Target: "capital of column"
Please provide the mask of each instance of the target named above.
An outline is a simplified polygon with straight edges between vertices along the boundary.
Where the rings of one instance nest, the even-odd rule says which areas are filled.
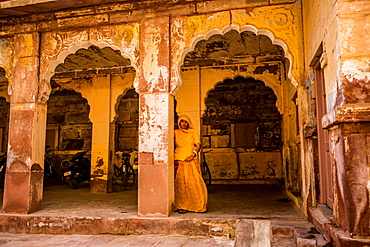
[[[140,56],[140,74],[139,89],[140,93],[166,92],[170,91],[170,20],[169,16],[160,16],[141,20],[142,22],[140,48],[141,51]]]
[[[11,102],[13,103],[36,102],[45,103],[51,90],[49,86],[44,82],[39,82],[39,61],[40,39],[40,33],[33,31],[29,32],[19,33],[14,36],[14,58],[12,78],[9,92],[11,95]]]

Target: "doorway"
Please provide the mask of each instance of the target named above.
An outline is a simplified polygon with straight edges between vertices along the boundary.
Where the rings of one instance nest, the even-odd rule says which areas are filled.
[[[330,208],[333,208],[333,192],[332,169],[330,160],[329,143],[329,139],[328,130],[323,128],[322,121],[323,116],[327,113],[325,87],[324,72],[321,65],[319,60],[314,67],[315,84],[316,96],[316,110],[317,124],[318,146],[319,165],[320,193],[320,202],[326,205]]]

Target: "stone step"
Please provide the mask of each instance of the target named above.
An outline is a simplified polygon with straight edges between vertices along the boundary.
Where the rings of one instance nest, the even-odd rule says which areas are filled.
[[[317,228],[312,227],[310,228],[295,228],[294,231],[294,238],[297,245],[297,247],[319,247],[330,246],[327,241],[323,238],[322,234],[315,229]]]
[[[172,247],[176,246],[187,247],[193,247],[197,246],[208,247],[230,247],[234,246],[233,240],[229,240],[200,236],[167,235],[128,235],[124,236],[120,235],[67,235],[45,234],[22,234],[0,233],[0,245],[3,246],[25,247],[34,246],[40,247],[59,246],[70,246],[89,247],[93,246],[106,247],[130,247],[134,246],[149,247]]]
[[[278,247],[283,246],[312,247],[325,247],[327,243],[310,223],[295,222],[284,223],[261,219],[233,219],[229,220],[223,219],[190,219],[168,218],[156,218],[134,217],[123,218],[67,216],[48,216],[20,215],[0,214],[0,232],[9,233],[36,234],[73,235],[73,234],[86,235],[130,235],[134,236],[153,235],[164,235],[191,236],[213,238],[225,241],[233,242],[234,246],[249,246],[260,247],[271,246]]]
[[[271,247],[295,247],[297,246],[294,240],[295,239],[277,239],[273,241],[272,240]]]
[[[236,224],[235,246],[240,247],[244,246],[263,247],[267,246],[282,247],[320,247],[329,246],[320,233],[309,223],[297,223],[295,224],[291,222],[285,225],[278,222],[273,222],[266,220],[239,219]]]
[[[231,239],[235,238],[235,228],[236,220],[215,219],[213,220],[189,219],[157,218],[115,218],[85,217],[37,216],[23,215],[10,215],[0,214],[0,232],[17,233],[44,234],[65,234],[96,235],[101,234],[124,235],[147,235],[162,234],[171,235],[176,234],[190,236],[202,236],[221,237]]]

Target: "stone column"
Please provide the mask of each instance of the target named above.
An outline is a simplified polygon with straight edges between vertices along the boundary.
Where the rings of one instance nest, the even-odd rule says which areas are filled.
[[[8,145],[7,158],[7,167],[4,191],[3,208],[3,213],[11,213],[26,214],[42,209],[43,189],[43,167],[45,143],[46,131],[46,104],[38,102],[40,88],[38,75],[39,65],[39,33],[30,31],[24,33],[16,34],[14,38],[15,43],[14,50],[14,63],[11,90],[12,91],[10,109]]]
[[[92,137],[91,169],[91,174],[90,193],[106,193],[111,192],[111,187],[108,177],[109,173],[110,155],[111,145],[111,123],[110,125],[111,119],[111,79],[110,75],[102,75],[100,76],[94,77],[92,95],[89,101],[91,107],[90,110],[90,118],[93,124]]]
[[[334,172],[333,193],[334,191],[334,214],[336,223],[341,227],[351,233],[358,236],[369,236],[370,223],[369,194],[368,186],[369,182],[369,170],[370,132],[370,122],[366,123],[342,123],[331,128],[331,139],[332,161]]]
[[[140,95],[139,140],[139,168],[138,191],[138,214],[141,216],[168,216],[172,213],[174,198],[173,150],[174,144],[173,106],[174,98],[169,92],[170,76],[170,63],[169,16],[163,16],[142,20],[141,38],[140,51],[141,57],[139,89]]]
[[[369,87],[370,83],[369,63],[370,59],[370,49],[363,49],[370,46],[370,33],[363,30],[368,30],[368,16],[369,6],[360,1],[343,0],[338,2],[338,39],[340,51],[339,63],[340,67],[339,79],[336,97],[333,104],[338,107],[327,114],[323,120],[323,125],[329,128],[333,170],[333,184],[334,200],[333,211],[336,224],[348,232],[359,238],[363,236],[370,236],[370,165],[370,95]]]

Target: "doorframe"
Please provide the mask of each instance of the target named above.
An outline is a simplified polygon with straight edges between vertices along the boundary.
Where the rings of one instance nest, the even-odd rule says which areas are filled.
[[[332,173],[333,173],[331,164],[329,146],[329,134],[328,129],[324,129],[322,123],[322,119],[327,113],[324,72],[322,64],[319,58],[313,65],[315,82],[316,100],[316,112],[317,124],[318,146],[319,165],[320,187],[320,203],[327,205],[329,208],[333,208],[333,182]],[[320,58],[323,53],[321,49]]]

